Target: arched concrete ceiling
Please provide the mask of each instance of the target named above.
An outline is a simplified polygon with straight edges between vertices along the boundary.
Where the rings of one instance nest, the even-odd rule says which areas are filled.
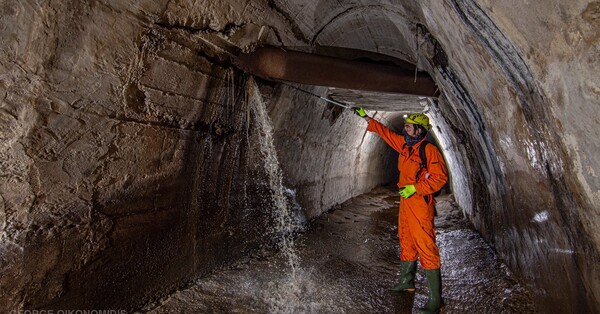
[[[311,44],[307,46],[290,48],[332,56],[355,59],[363,57],[371,59],[378,59],[377,54],[389,58],[395,58],[410,64],[417,64],[419,49],[426,49],[423,38],[418,38],[417,24],[419,24],[418,9],[409,4],[375,4],[369,1],[354,1],[341,3],[337,1],[319,1],[315,3],[295,1],[282,4],[282,9],[286,9],[286,16],[293,17],[294,22]],[[376,93],[353,90],[338,89],[328,91],[329,96],[333,99],[363,106],[374,110],[411,112],[424,110],[419,97],[407,95]],[[351,57],[343,48],[351,49],[356,52]],[[325,50],[321,46],[331,48]],[[421,48],[419,42],[424,46]]]
[[[358,49],[380,53],[398,57],[411,61],[409,56],[412,49],[411,44],[415,40],[412,38],[405,38],[405,36],[410,35],[409,26],[410,24],[413,28],[416,23],[407,21],[407,17],[400,14],[380,5],[366,5],[348,8],[334,17],[319,29],[315,34],[312,40],[313,45],[324,45]]]

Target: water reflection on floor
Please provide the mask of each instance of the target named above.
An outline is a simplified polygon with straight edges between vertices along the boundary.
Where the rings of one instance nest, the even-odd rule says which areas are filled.
[[[416,282],[417,290],[414,294],[393,292],[386,290],[397,282],[399,267],[399,252],[397,234],[397,196],[392,188],[380,187],[366,194],[348,201],[332,212],[312,222],[311,227],[297,242],[296,248],[301,260],[299,270],[292,276],[283,256],[269,251],[261,252],[198,281],[190,288],[178,291],[165,299],[146,307],[142,312],[157,313],[417,313],[418,307],[426,303],[426,285],[423,271],[419,268]],[[499,261],[493,251],[470,226],[455,206],[450,196],[443,196],[438,199],[437,240],[442,258],[443,296],[447,304],[441,313],[534,313],[530,297],[511,275],[506,266]]]

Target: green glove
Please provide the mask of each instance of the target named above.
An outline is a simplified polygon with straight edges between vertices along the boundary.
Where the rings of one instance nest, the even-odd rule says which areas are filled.
[[[401,187],[401,189],[399,192],[400,195],[405,199],[409,198],[411,196],[415,193],[416,193],[416,189],[415,189],[414,185],[407,185],[403,187]]]
[[[366,117],[367,115],[365,111],[364,112],[364,108],[360,107],[356,108],[357,107],[353,108],[354,112],[361,117]]]

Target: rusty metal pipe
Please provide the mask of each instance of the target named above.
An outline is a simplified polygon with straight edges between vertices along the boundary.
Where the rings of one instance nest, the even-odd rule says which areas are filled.
[[[274,47],[261,47],[250,53],[243,53],[233,60],[234,64],[241,69],[252,74],[268,80],[280,80],[304,84],[360,90],[398,93],[432,97],[437,96],[437,88],[433,79],[425,73],[418,73],[416,83],[414,71],[398,67],[387,65],[341,59],[332,57],[287,50]]]

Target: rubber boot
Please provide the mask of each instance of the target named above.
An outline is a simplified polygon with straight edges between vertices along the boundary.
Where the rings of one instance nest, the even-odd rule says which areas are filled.
[[[440,269],[436,269],[432,270],[424,270],[428,284],[429,290],[429,297],[428,301],[424,307],[420,309],[420,314],[437,314],[441,308],[444,304],[443,300],[441,296],[442,291],[441,280],[441,274]]]
[[[401,261],[401,278],[400,282],[391,288],[389,289],[392,291],[403,291],[414,292],[415,290],[414,280],[416,271],[416,261],[411,262],[409,261]]]

